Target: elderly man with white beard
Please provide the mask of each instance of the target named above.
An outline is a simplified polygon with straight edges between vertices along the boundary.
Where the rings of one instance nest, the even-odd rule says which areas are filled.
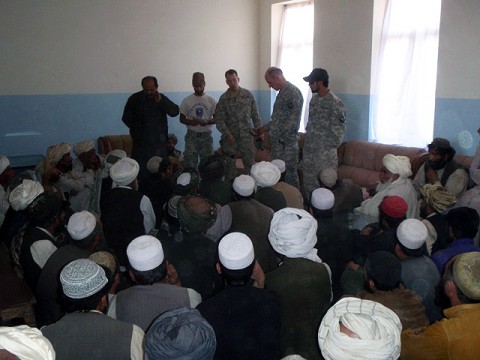
[[[383,157],[382,161],[383,165],[379,175],[381,183],[377,187],[377,192],[374,196],[363,201],[360,207],[356,208],[354,212],[375,217],[378,217],[379,213],[378,208],[384,197],[393,195],[400,196],[408,203],[407,218],[415,218],[417,211],[417,194],[409,178],[412,174],[410,161],[408,157],[404,156],[396,156],[392,154],[388,154]]]

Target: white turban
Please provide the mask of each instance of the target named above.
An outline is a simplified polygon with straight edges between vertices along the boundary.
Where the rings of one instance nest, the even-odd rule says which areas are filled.
[[[146,165],[147,169],[151,174],[155,174],[159,172],[159,168],[162,161],[162,158],[158,156],[152,156],[148,161]]]
[[[311,214],[304,210],[287,207],[275,212],[271,221],[270,230],[268,237],[273,249],[277,252],[291,258],[305,258],[319,263],[323,261],[317,256],[317,249],[314,249],[317,239],[316,233],[318,224]]]
[[[117,162],[110,168],[109,173],[112,180],[116,185],[121,186],[126,186],[132,183],[136,178],[139,172],[139,164],[133,159],[127,157],[127,158],[122,159]]]
[[[20,325],[22,326],[10,327],[0,327],[0,349],[4,349],[17,356],[21,360],[51,360],[55,359],[55,351],[52,345],[48,339],[44,337],[39,329],[30,327],[26,325]]]
[[[244,197],[248,197],[248,196],[252,195],[255,190],[255,182],[253,178],[251,176],[242,174],[235,178],[232,186],[234,191],[240,195]]]
[[[83,141],[78,143],[74,145],[74,152],[77,157],[84,153],[94,149],[94,142],[90,140],[91,141]]]
[[[270,162],[262,161],[259,163],[257,163],[252,166],[250,171],[251,175],[255,181],[256,185],[262,187],[270,187],[276,184],[279,180],[281,176],[281,173],[278,167]]]
[[[47,161],[49,165],[55,166],[62,158],[65,154],[70,154],[71,150],[71,146],[69,144],[65,143],[61,143],[56,145],[50,146],[47,150]]]
[[[399,174],[401,178],[406,178],[412,175],[411,166],[409,158],[405,156],[396,156],[392,154],[388,154],[383,157],[382,162],[385,167],[393,174]]]
[[[30,205],[37,196],[44,192],[44,188],[39,182],[28,179],[24,179],[23,182],[12,190],[9,196],[9,200],[10,204],[15,211],[24,210]]]
[[[126,152],[124,150],[118,149],[114,149],[109,152],[105,158],[105,168],[108,172],[112,166],[121,159],[126,158],[127,156]]]
[[[377,360],[398,359],[401,348],[400,341],[402,326],[398,316],[391,310],[377,302],[348,297],[340,300],[332,307],[328,311],[322,320],[319,328],[318,337],[319,345],[323,356],[326,360],[353,359]],[[359,336],[357,338],[351,337],[340,331],[340,323]]]
[[[0,175],[6,170],[9,165],[10,167],[10,162],[8,158],[6,156],[2,155],[0,157]]]

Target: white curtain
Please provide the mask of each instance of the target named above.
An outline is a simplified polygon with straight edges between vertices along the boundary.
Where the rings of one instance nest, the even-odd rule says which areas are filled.
[[[381,35],[381,39],[371,103],[370,139],[382,143],[410,146],[423,147],[431,141],[433,134],[438,48],[439,28],[441,5],[441,0],[386,0],[386,4]]]
[[[308,113],[308,103],[306,108],[306,102],[309,86],[302,78],[306,76],[312,71],[313,51],[314,17],[313,6],[313,2],[303,2],[301,3],[291,4],[285,5],[284,9],[277,63],[279,68],[281,68],[287,80],[296,86],[301,90],[304,97],[304,109],[303,114]],[[300,126],[300,131],[304,131],[303,117]]]

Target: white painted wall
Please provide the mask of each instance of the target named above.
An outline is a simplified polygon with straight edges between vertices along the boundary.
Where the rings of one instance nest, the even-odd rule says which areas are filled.
[[[256,88],[258,60],[258,0],[139,0],[45,0],[39,1],[17,0],[0,2],[0,66],[1,70],[0,95],[111,93],[132,92],[140,88],[140,79],[147,74],[157,75],[161,90],[171,92],[191,90],[191,73],[199,70],[205,73],[209,89],[225,90],[224,71],[230,68],[238,69],[242,85],[248,88]]]
[[[465,99],[480,99],[480,73],[479,69],[480,55],[480,1],[474,0],[442,0],[440,32],[437,86],[437,97],[442,98]],[[477,117],[477,127],[480,123]]]

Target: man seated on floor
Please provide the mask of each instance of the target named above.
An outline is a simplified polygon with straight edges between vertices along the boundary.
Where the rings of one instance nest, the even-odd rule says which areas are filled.
[[[115,163],[110,169],[110,176],[112,179],[114,188],[105,194],[101,203],[101,221],[103,225],[104,232],[107,245],[115,252],[121,266],[126,267],[128,263],[127,259],[126,250],[128,245],[131,240],[138,236],[148,234],[155,228],[156,220],[155,214],[150,199],[138,191],[138,183],[137,178],[139,171],[139,165],[134,159],[128,158],[124,158]]]
[[[427,228],[428,234],[426,242],[427,250],[430,255],[446,247],[449,235],[445,211],[453,206],[456,201],[456,197],[450,193],[442,185],[437,185],[425,184],[420,190],[422,197],[420,201],[420,217]]]
[[[394,312],[381,304],[373,301],[347,297],[340,300],[327,312],[320,325],[318,335],[318,341],[323,357],[327,360],[349,359],[353,360],[358,358],[374,360],[398,359],[400,352],[400,339],[402,328],[399,318]]]
[[[128,323],[113,319],[103,314],[108,304],[108,293],[115,279],[110,272],[89,259],[79,259],[71,262],[64,267],[60,274],[60,281],[62,289],[61,302],[64,310],[67,314],[54,324],[42,328],[43,335],[52,343],[58,359],[80,360],[87,359],[144,359],[143,347],[144,333],[138,326]]]
[[[319,323],[330,306],[332,295],[331,271],[328,264],[318,256],[315,247],[317,240],[316,231],[317,223],[314,217],[304,210],[292,208],[285,208],[275,213],[271,222],[269,241],[273,248],[282,258],[279,267],[266,274],[266,280],[269,289],[279,294],[282,302],[282,327],[280,344],[282,357],[290,354],[292,351],[308,359],[313,359],[321,357],[315,339]]]
[[[179,308],[167,311],[155,319],[145,336],[145,350],[146,358],[150,360],[179,359],[213,359],[215,354],[216,346],[216,338],[214,330],[211,326],[201,315],[198,310],[186,307]]]
[[[420,296],[410,289],[407,289],[401,281],[402,267],[400,260],[390,253],[383,251],[379,251],[369,254],[364,268],[366,281],[365,286],[366,290],[362,291],[356,295],[357,297],[378,302],[389,308],[397,314],[404,328],[414,328],[428,325],[429,322]]]
[[[445,318],[426,327],[414,329],[404,329],[401,341],[402,348],[401,355],[402,359],[477,359],[480,339],[480,252],[468,252],[457,256],[447,265],[443,279],[443,292],[448,299],[450,307],[444,310]]]
[[[85,211],[73,213],[67,224],[68,240],[69,243],[58,248],[50,257],[43,268],[39,278],[35,293],[36,301],[36,316],[37,326],[48,325],[56,321],[65,314],[61,310],[58,300],[59,287],[58,280],[58,275],[61,269],[67,264],[74,260],[82,258],[88,258],[91,254],[97,250],[103,238],[103,233],[101,224],[92,213]]]
[[[261,267],[255,259],[253,244],[246,234],[235,232],[224,236],[218,245],[218,255],[217,270],[222,276],[225,281],[225,289],[196,307],[214,329],[217,339],[217,348],[215,356],[224,359],[279,359],[278,352],[280,344],[280,330],[281,324],[280,301],[274,293],[264,289],[265,281],[265,276]]]
[[[281,192],[284,196],[288,207],[291,207],[300,209],[304,209],[303,200],[303,196],[298,188],[290,184],[285,181],[286,173],[286,166],[284,161],[280,159],[275,159],[270,162],[273,164],[280,170],[281,175],[279,181],[275,184],[273,186],[274,189]]]
[[[426,248],[427,230],[426,226],[419,219],[405,219],[399,226],[396,233],[397,243],[395,247],[396,256],[400,259],[402,267],[402,281],[408,289],[415,291],[422,299],[426,314],[430,322],[438,320],[442,317],[440,310],[435,303],[436,288],[440,280],[440,275],[436,266],[427,254]]]
[[[332,168],[327,168],[320,171],[319,178],[320,187],[332,191],[335,196],[335,201],[333,209],[334,213],[341,213],[353,211],[353,209],[361,205],[363,200],[362,189],[359,185],[355,183],[350,179],[338,179],[337,171]]]
[[[450,210],[447,215],[447,219],[449,232],[449,237],[447,247],[434,253],[431,258],[437,266],[440,274],[444,274],[445,267],[449,260],[460,253],[475,251],[480,251],[480,247],[473,242],[479,228],[480,220],[478,213],[473,209],[465,207],[461,207]]]
[[[119,292],[113,297],[108,309],[108,315],[113,318],[132,323],[137,325],[145,331],[156,317],[167,310],[182,307],[196,307],[202,300],[200,294],[192,289],[181,287],[178,275],[174,267],[165,259],[163,249],[159,240],[149,235],[145,235],[136,238],[128,245],[127,252],[129,263],[129,274],[135,285]]]
[[[255,181],[256,187],[254,198],[261,203],[276,211],[287,207],[287,203],[283,193],[273,188],[274,185],[279,181],[281,174],[277,166],[276,166],[270,162],[263,161],[252,165],[250,174]]]

